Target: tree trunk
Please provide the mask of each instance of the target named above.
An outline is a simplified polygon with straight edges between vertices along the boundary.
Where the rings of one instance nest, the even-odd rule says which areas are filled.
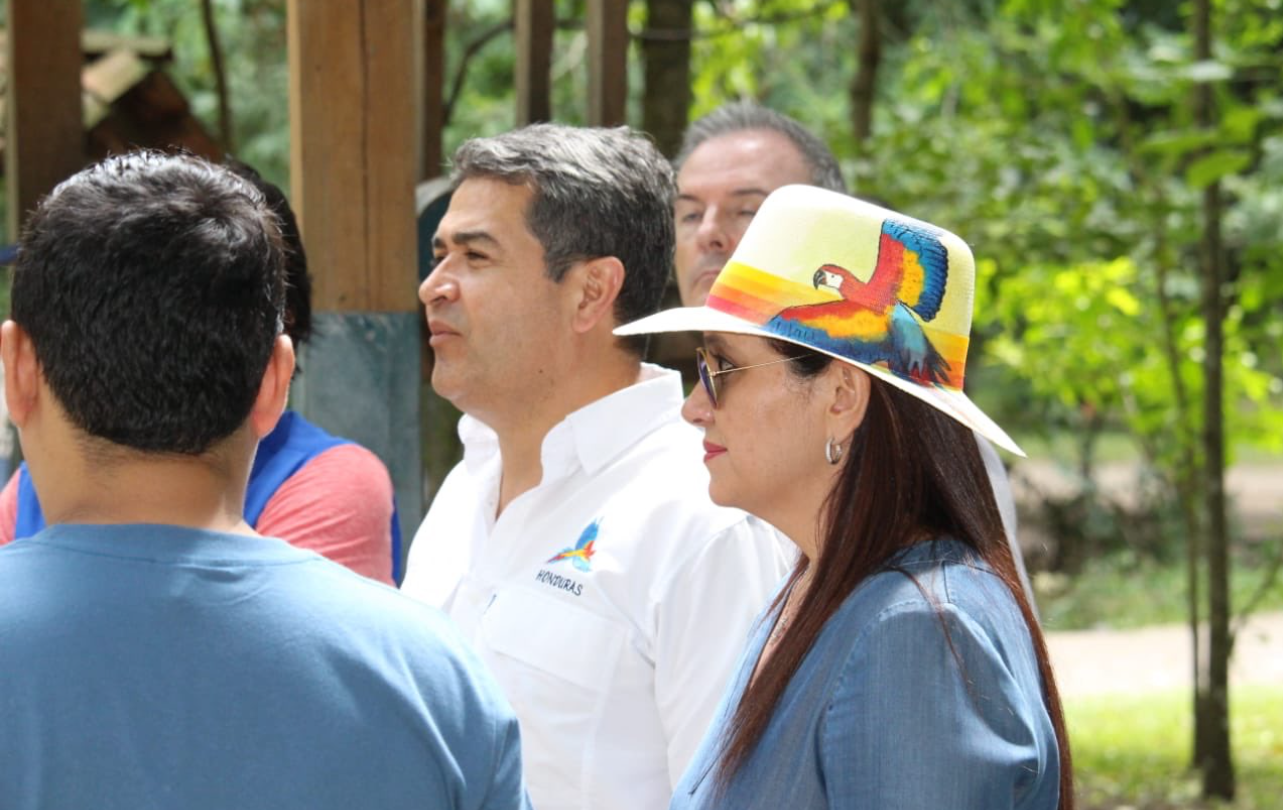
[[[879,22],[879,0],[850,0],[858,18],[860,31],[859,37],[857,70],[850,86],[851,119],[853,136],[857,154],[864,155],[867,140],[871,136],[876,87],[876,79],[881,57],[881,32]]]
[[[214,74],[219,116],[219,135],[221,148],[227,153],[234,153],[233,124],[226,73],[221,46],[215,21],[212,0],[201,0],[203,24]]]
[[[647,29],[642,37],[641,47],[644,68],[643,127],[654,139],[661,153],[671,158],[677,154],[687,124],[691,97],[690,74],[691,39],[693,0],[648,0]]]
[[[1195,749],[1200,752],[1204,796],[1232,799],[1236,789],[1229,734],[1228,663],[1232,642],[1229,626],[1228,560],[1224,486],[1222,268],[1221,222],[1222,208],[1219,182],[1212,182],[1203,192],[1204,230],[1200,249],[1203,278],[1203,306],[1206,340],[1204,364],[1205,394],[1203,435],[1206,511],[1209,611],[1208,690],[1206,707],[1196,732]],[[1211,60],[1211,0],[1194,0],[1195,59]],[[1195,112],[1198,125],[1208,132],[1216,125],[1212,85],[1204,81],[1196,87]]]
[[[1191,662],[1193,694],[1192,706],[1196,729],[1192,762],[1195,767],[1206,758],[1207,752],[1201,748],[1204,737],[1197,732],[1208,725],[1208,685],[1205,677],[1207,648],[1202,620],[1201,576],[1204,556],[1197,500],[1198,465],[1195,455],[1195,444],[1198,440],[1197,431],[1189,426],[1189,400],[1180,371],[1181,361],[1175,335],[1176,312],[1167,292],[1168,262],[1165,255],[1166,232],[1164,223],[1157,223],[1155,230],[1158,243],[1157,294],[1163,320],[1164,349],[1173,383],[1174,403],[1179,434],[1180,458],[1175,475],[1175,485],[1185,529],[1187,576],[1186,582],[1188,619],[1192,648]]]
[[[1175,331],[1179,315],[1168,291],[1169,270],[1178,263],[1168,239],[1167,222],[1169,210],[1162,202],[1166,196],[1145,168],[1145,162],[1138,154],[1128,100],[1119,92],[1110,93],[1120,140],[1129,163],[1129,171],[1140,193],[1145,208],[1153,212],[1151,222],[1154,242],[1155,292],[1161,316],[1164,355],[1171,380],[1179,453],[1173,483],[1184,526],[1187,570],[1187,616],[1192,648],[1190,664],[1193,691],[1191,707],[1196,729],[1206,728],[1207,685],[1204,677],[1206,648],[1202,614],[1203,551],[1199,496],[1200,470],[1196,452],[1201,439],[1181,370],[1182,359]],[[1196,768],[1205,758],[1205,752],[1196,748],[1202,741],[1196,730],[1195,745],[1190,768]],[[1154,447],[1146,452],[1151,466],[1158,467],[1159,451]]]

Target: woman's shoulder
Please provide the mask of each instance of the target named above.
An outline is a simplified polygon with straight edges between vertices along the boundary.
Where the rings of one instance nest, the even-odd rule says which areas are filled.
[[[852,600],[860,597],[871,602],[885,602],[887,606],[899,605],[904,609],[920,606],[935,609],[942,605],[953,605],[964,611],[979,608],[983,611],[999,605],[1016,609],[1015,601],[1007,586],[978,552],[962,542],[948,537],[915,544],[902,550],[890,558],[879,571],[852,593]]]
[[[959,659],[969,662],[974,671],[1015,669],[1030,675],[1037,669],[1029,629],[1010,589],[972,548],[953,540],[939,540],[909,548],[889,561],[885,569],[865,582],[851,594],[835,616],[830,667],[839,674],[833,686],[851,686],[852,680],[867,684],[868,679],[886,681],[914,677],[917,670],[951,671]],[[983,666],[976,662],[982,659],[991,663]]]
[[[944,624],[967,626],[969,632],[988,637],[1024,636],[1028,631],[1012,592],[979,554],[967,545],[953,539],[940,539],[916,544],[896,554],[882,568],[853,591],[834,616],[834,639],[843,638],[846,656],[871,639],[883,634],[906,632],[916,628],[925,633],[939,633]]]

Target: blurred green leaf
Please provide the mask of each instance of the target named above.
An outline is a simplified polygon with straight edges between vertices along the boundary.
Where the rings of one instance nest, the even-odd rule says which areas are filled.
[[[1244,150],[1220,150],[1207,155],[1192,162],[1186,171],[1186,180],[1193,189],[1201,189],[1229,175],[1236,174],[1250,165],[1252,156]]]

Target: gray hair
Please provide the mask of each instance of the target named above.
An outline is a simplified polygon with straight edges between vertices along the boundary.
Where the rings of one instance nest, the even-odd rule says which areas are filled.
[[[582,128],[540,122],[493,137],[469,139],[454,153],[452,181],[455,186],[470,178],[490,178],[530,188],[534,196],[526,215],[527,226],[544,248],[547,275],[558,283],[576,261],[609,256],[619,259],[627,272],[614,308],[617,322],[626,323],[658,311],[673,258],[675,239],[672,212],[675,190],[672,168],[646,137],[628,128]],[[625,339],[625,344],[639,355],[645,353],[646,339]]]
[[[744,101],[724,105],[694,122],[686,129],[681,147],[672,165],[678,170],[692,152],[708,139],[743,131],[764,130],[775,132],[787,138],[798,150],[811,173],[810,181],[813,185],[841,193],[848,192],[837,161],[830,149],[823,141],[792,118],[752,102]]]

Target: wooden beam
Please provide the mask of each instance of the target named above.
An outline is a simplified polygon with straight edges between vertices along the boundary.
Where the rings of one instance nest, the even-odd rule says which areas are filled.
[[[595,126],[615,126],[626,122],[627,85],[627,55],[629,40],[627,25],[627,0],[587,0],[587,22],[589,77],[589,99],[588,122]]]
[[[553,0],[514,0],[514,31],[516,47],[515,83],[518,125],[551,120],[551,61],[555,24]]]
[[[126,49],[145,59],[161,61],[170,61],[173,57],[173,49],[171,41],[164,37],[122,34],[112,31],[100,29],[85,29],[81,35],[81,47],[85,56],[100,56],[119,49]]]
[[[446,80],[445,67],[445,41],[448,0],[425,0],[422,50],[423,54],[422,93],[422,142],[423,168],[420,179],[425,180],[441,175],[444,170],[443,131],[445,126],[444,89]]]
[[[85,162],[81,91],[81,33],[83,14],[80,0],[53,2],[46,0],[8,0],[7,87],[7,130],[5,152],[8,204],[8,232],[10,240],[16,240],[27,215],[56,184],[81,169]]]
[[[415,30],[405,22],[414,18],[414,0],[346,0],[342,2],[288,1],[288,35],[290,86],[292,202],[298,214],[313,276],[314,307],[319,311],[407,312],[417,310],[414,184],[418,174],[414,107],[416,103]]]

